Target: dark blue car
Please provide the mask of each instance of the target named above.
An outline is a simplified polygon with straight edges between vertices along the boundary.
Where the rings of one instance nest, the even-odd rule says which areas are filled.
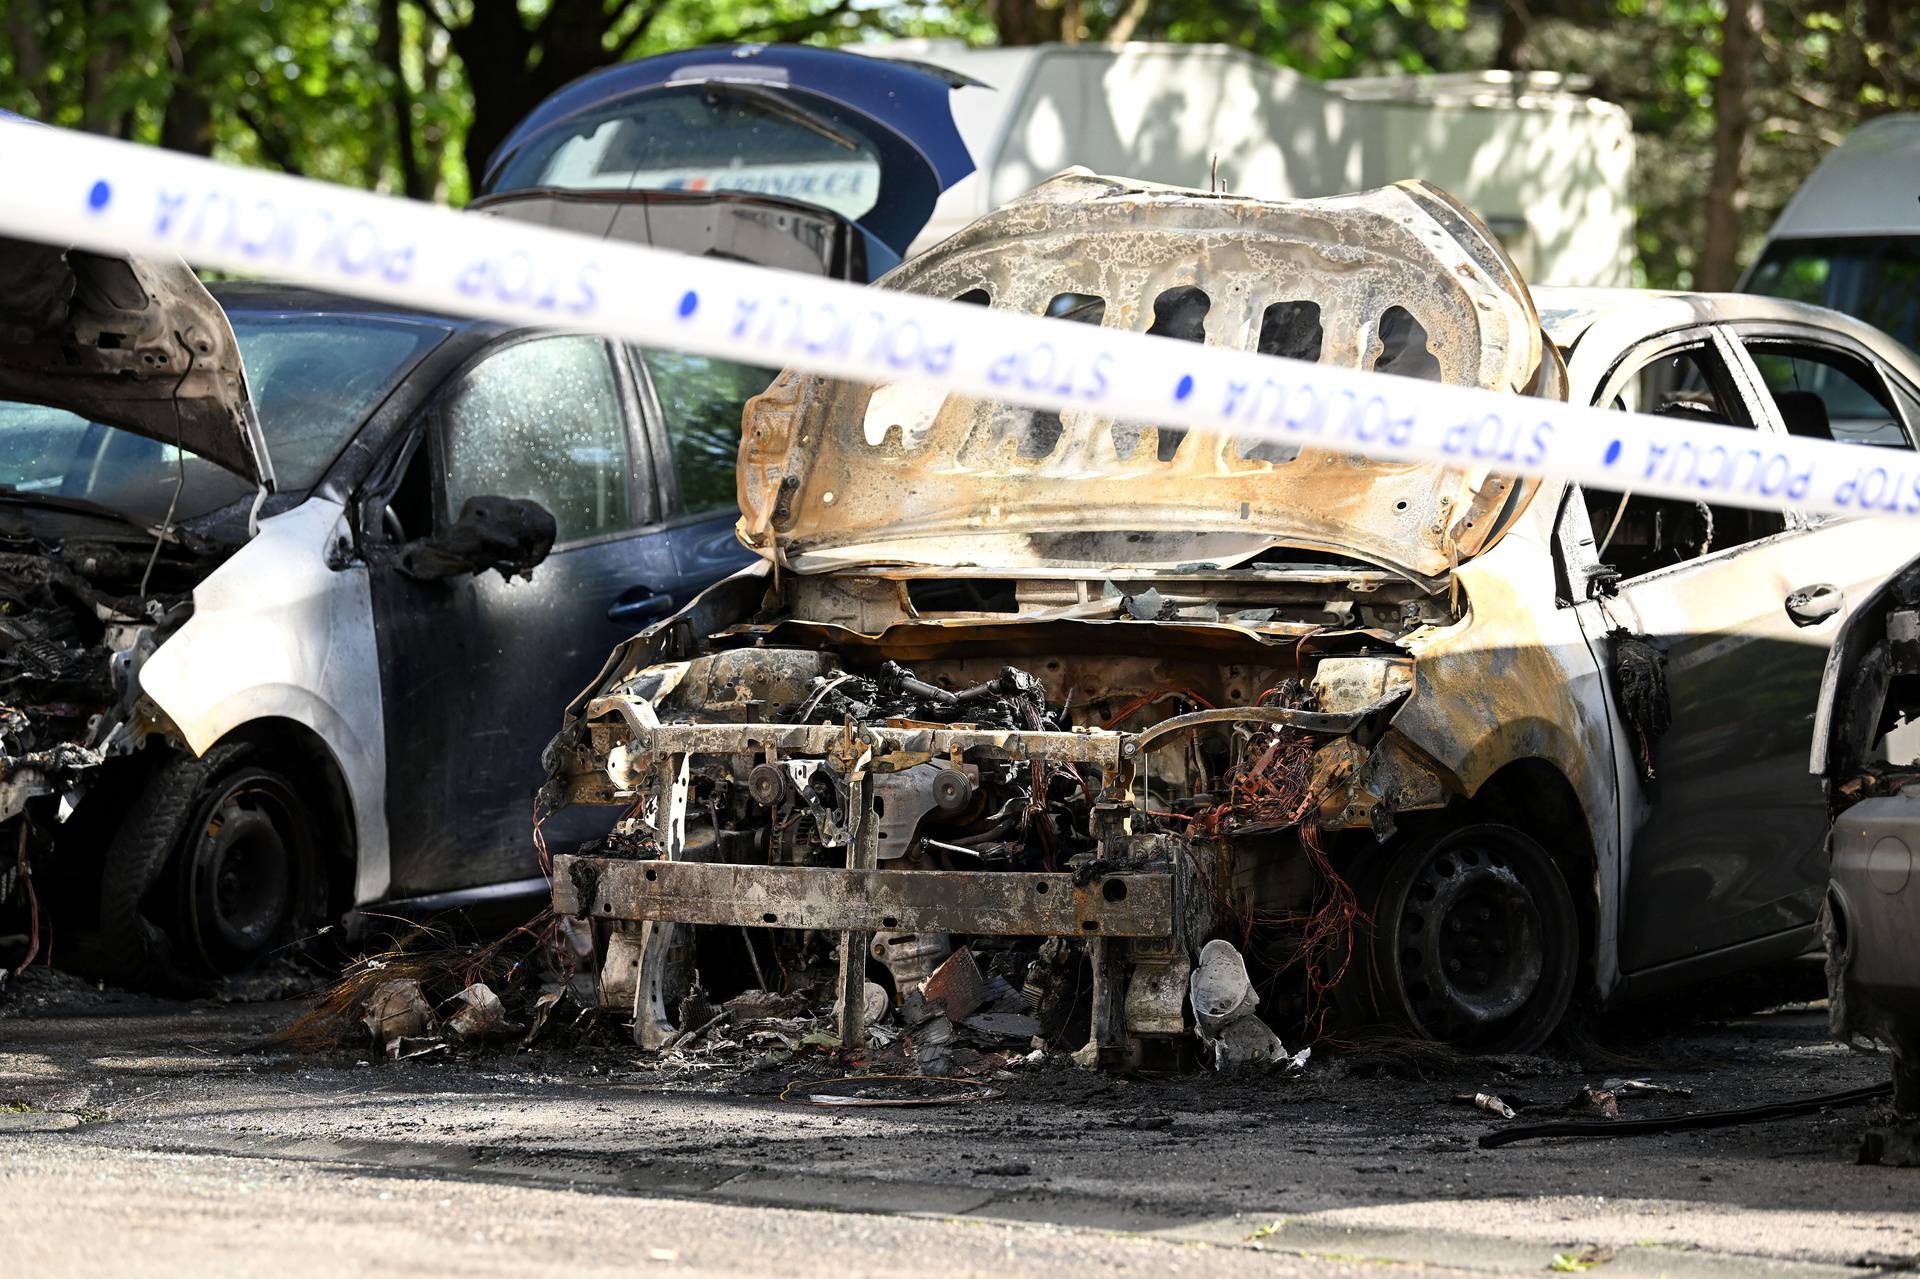
[[[508,137],[488,163],[474,208],[613,237],[865,282],[896,265],[931,215],[938,197],[975,167],[951,116],[950,91],[973,81],[936,68],[807,46],[747,45],[689,50],[617,65],[583,77],[544,100]]]

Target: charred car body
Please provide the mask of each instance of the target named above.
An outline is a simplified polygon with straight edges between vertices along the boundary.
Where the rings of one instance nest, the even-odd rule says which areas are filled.
[[[1481,1050],[1537,1045],[1581,988],[1600,995],[1807,947],[1818,890],[1817,794],[1773,792],[1804,758],[1767,735],[1717,777],[1695,752],[1724,726],[1694,692],[1758,657],[1810,711],[1830,608],[1783,614],[1779,574],[1869,538],[1852,526],[1671,504],[1213,434],[1010,408],[906,385],[872,387],[788,374],[748,408],[740,466],[741,538],[767,561],[617,650],[550,750],[547,802],[626,806],[607,847],[556,863],[555,906],[606,921],[604,999],[633,1002],[643,1044],[671,1033],[678,991],[727,963],[831,973],[845,1035],[857,1043],[866,978],[904,988],[951,936],[1034,939],[1011,965],[1043,1007],[1082,984],[1090,1062],[1136,1064],[1183,1035],[1191,957],[1209,937],[1231,937],[1264,975],[1264,1007],[1379,1021]],[[1490,235],[1446,195],[1415,183],[1331,200],[1271,203],[1066,174],[978,222],[881,281],[948,299],[1448,382],[1790,429],[1746,342],[1833,343],[1880,381],[1879,429],[1909,448],[1912,364],[1826,313],[1753,300],[1582,293],[1535,304]],[[1692,847],[1702,787],[1756,799],[1780,849]],[[1662,603],[1730,573],[1716,606],[1771,614],[1749,647]],[[820,931],[838,935],[837,968],[817,962]]]
[[[1824,681],[1811,761],[1813,773],[1826,779],[1835,815],[1831,838],[1831,879],[1824,913],[1832,1032],[1842,1040],[1875,1039],[1888,1046],[1893,1060],[1894,1108],[1905,1130],[1903,1158],[1911,1163],[1920,1153],[1920,879],[1914,875],[1915,849],[1920,842],[1920,704],[1920,565],[1911,565],[1855,610],[1832,649]]]

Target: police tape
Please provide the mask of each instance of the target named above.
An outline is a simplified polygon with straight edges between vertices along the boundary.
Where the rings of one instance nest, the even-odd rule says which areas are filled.
[[[1318,364],[998,310],[589,237],[32,124],[0,121],[0,152],[11,178],[0,198],[0,234],[126,255],[175,255],[191,263],[436,311],[594,333],[649,346],[873,382],[915,381],[1033,408],[1082,412],[1398,461],[1430,462],[1525,476],[1562,477],[1600,488],[1758,508],[1920,517],[1920,460],[1915,454],[1648,416]]]

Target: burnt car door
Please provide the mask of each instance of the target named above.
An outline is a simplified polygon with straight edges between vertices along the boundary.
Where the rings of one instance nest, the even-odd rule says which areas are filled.
[[[413,546],[424,532],[445,533],[471,497],[531,499],[552,514],[557,530],[552,550],[525,581],[487,570],[422,581],[405,571],[405,554],[377,555],[372,587],[387,727],[387,805],[395,896],[404,897],[529,878],[539,873],[532,840],[534,793],[543,776],[539,756],[568,701],[598,672],[608,650],[643,621],[672,611],[679,596],[671,543],[658,523],[659,505],[632,367],[618,345],[580,335],[518,335],[490,347],[450,380],[406,438],[397,483],[372,516],[389,545]],[[552,830],[562,847],[586,831]]]
[[[1577,612],[1598,660],[1608,670],[1629,745],[1618,778],[1625,840],[1619,962],[1629,976],[1743,943],[1779,939],[1790,947],[1812,922],[1823,884],[1824,799],[1805,766],[1811,718],[1836,611],[1817,589],[1833,572],[1826,549],[1800,516],[1585,488],[1577,490],[1591,538],[1562,550],[1577,580],[1592,583]],[[1736,344],[1718,329],[1702,327],[1663,336],[1632,351],[1605,382],[1595,402],[1695,423],[1721,423],[1775,434],[1780,423]],[[1643,645],[1663,656],[1665,698],[1634,673]]]

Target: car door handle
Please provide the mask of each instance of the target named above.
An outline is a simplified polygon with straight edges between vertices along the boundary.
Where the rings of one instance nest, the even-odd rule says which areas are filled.
[[[663,618],[674,611],[674,603],[671,595],[659,592],[650,586],[640,585],[625,590],[607,610],[607,620],[617,623],[643,623]]]
[[[1785,600],[1786,612],[1795,625],[1805,627],[1818,624],[1838,614],[1845,606],[1844,594],[1837,586],[1822,583],[1801,588],[1788,595]]]

